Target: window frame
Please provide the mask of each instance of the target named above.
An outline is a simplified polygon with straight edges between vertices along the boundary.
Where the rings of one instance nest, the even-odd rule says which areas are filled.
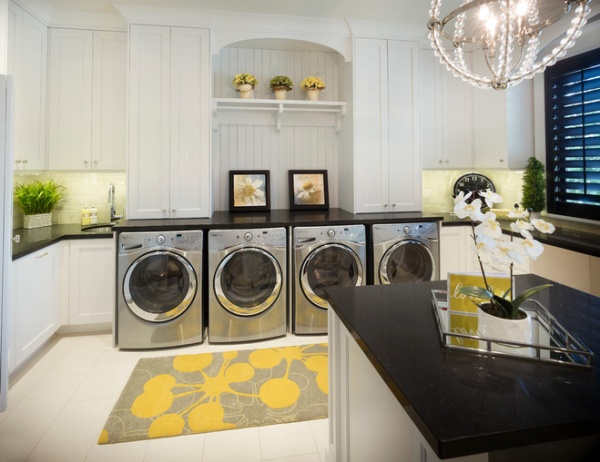
[[[556,78],[587,67],[591,64],[600,64],[600,47],[563,60],[546,69],[544,74],[545,92],[545,118],[546,126],[545,130],[546,142],[546,170],[547,186],[546,190],[547,202],[547,212],[551,214],[590,220],[600,221],[600,205],[591,205],[566,202],[557,200],[555,174],[554,130],[553,109],[552,105],[553,97],[553,90],[552,81]],[[600,202],[600,196],[594,196],[595,201]]]

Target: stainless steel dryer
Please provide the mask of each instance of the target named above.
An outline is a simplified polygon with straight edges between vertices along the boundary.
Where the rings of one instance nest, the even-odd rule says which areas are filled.
[[[186,231],[176,232],[125,232],[118,235],[117,265],[118,285],[114,334],[115,346],[125,349],[146,349],[167,347],[199,343],[203,342],[203,330],[201,285],[202,277],[202,231]]]
[[[208,340],[212,343],[228,343],[260,340],[287,335],[287,282],[286,278],[287,258],[287,233],[285,228],[267,228],[269,229],[217,230],[209,231],[208,239],[209,291],[208,304]]]
[[[409,282],[439,280],[439,261],[440,257],[439,244],[439,224],[435,222],[422,222],[421,223],[375,224],[372,228],[373,250],[373,277],[375,285]]]
[[[366,255],[365,225],[352,225],[351,226],[297,227],[293,229],[294,255],[294,285],[293,332],[297,334],[327,334],[327,311],[330,306],[326,298],[325,290],[329,287],[351,287],[365,285]]]

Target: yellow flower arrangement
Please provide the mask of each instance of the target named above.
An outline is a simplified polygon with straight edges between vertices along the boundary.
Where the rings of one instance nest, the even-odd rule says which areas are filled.
[[[236,74],[232,82],[235,87],[237,87],[241,85],[250,85],[254,88],[258,83],[257,79],[251,74],[245,73],[239,73],[241,74]]]
[[[323,81],[319,78],[314,76],[304,78],[301,83],[301,87],[305,90],[309,90],[314,89],[322,90],[326,88],[326,87]]]

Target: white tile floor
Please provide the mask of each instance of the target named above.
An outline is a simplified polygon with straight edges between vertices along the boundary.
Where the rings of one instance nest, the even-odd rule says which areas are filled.
[[[96,443],[99,434],[138,359],[143,357],[166,356],[184,353],[196,353],[325,342],[327,337],[299,337],[293,336],[251,344],[231,345],[198,345],[182,348],[151,351],[120,351],[112,348],[112,334],[60,337],[42,357],[9,388],[7,411],[0,414],[0,462],[40,461],[45,462],[91,461],[130,462],[155,462],[169,460],[203,462],[275,462],[325,462],[325,449],[328,437],[328,419],[304,422],[126,443],[102,445]]]

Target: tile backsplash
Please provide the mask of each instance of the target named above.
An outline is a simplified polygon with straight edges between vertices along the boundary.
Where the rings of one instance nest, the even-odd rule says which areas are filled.
[[[423,197],[423,212],[430,213],[446,213],[453,210],[452,188],[455,182],[460,176],[474,170],[424,170],[422,173]],[[477,170],[477,172],[486,175],[492,181],[496,188],[496,192],[502,196],[504,201],[495,207],[506,209],[512,208],[515,203],[520,203],[522,196],[522,183],[524,170]]]
[[[98,207],[98,223],[104,223],[109,221],[110,213],[108,202],[108,187],[111,182],[115,187],[115,208],[118,215],[124,215],[126,195],[126,173],[121,171],[111,172],[82,172],[48,171],[36,173],[22,171],[14,174],[14,183],[28,183],[36,180],[45,181],[51,179],[65,187],[65,198],[53,211],[53,224],[68,224],[81,222],[81,210],[85,205]],[[13,228],[23,227],[23,211],[14,205],[13,216]]]

